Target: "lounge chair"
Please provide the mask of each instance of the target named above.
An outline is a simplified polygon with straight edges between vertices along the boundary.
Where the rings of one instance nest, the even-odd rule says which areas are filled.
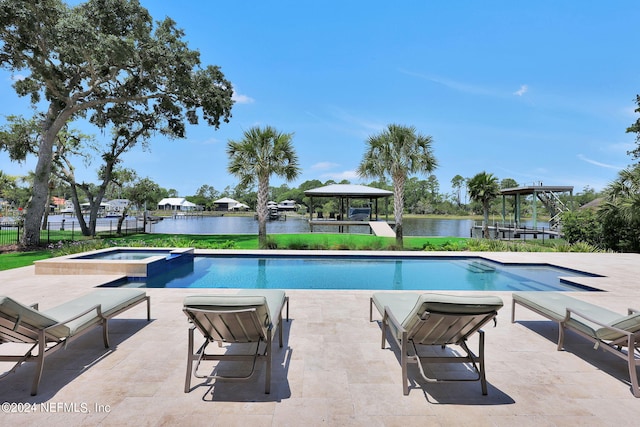
[[[640,364],[640,310],[630,308],[626,316],[592,304],[570,297],[564,293],[546,292],[515,292],[512,298],[512,323],[515,323],[515,305],[519,304],[549,319],[558,323],[559,334],[557,348],[559,352],[564,346],[565,329],[571,330],[595,343],[594,349],[600,348],[618,356],[627,361],[633,395],[640,398],[640,392],[637,368]]]
[[[370,321],[373,321],[373,307],[375,306],[382,316],[382,349],[387,338],[387,327],[400,349],[403,389],[404,396],[409,394],[408,363],[416,363],[422,376],[428,382],[473,381],[480,381],[483,395],[487,395],[484,354],[484,333],[480,328],[496,316],[503,303],[499,297],[491,296],[464,296],[446,295],[431,293],[419,294],[408,292],[379,292],[370,297]],[[460,363],[471,364],[477,376],[471,379],[459,378],[431,378],[426,375],[422,363]],[[459,345],[467,356],[443,356],[427,357],[419,355],[417,346],[439,346],[443,348],[451,344]],[[479,352],[476,356],[467,345],[467,339],[475,332],[479,332]]]
[[[133,289],[104,289],[93,292],[50,309],[38,312],[38,304],[27,306],[5,296],[0,296],[0,343],[12,343],[29,344],[30,348],[22,355],[0,355],[0,361],[16,362],[14,366],[0,377],[2,378],[15,371],[22,363],[36,361],[37,365],[30,395],[37,395],[45,358],[60,348],[66,348],[71,341],[98,326],[102,326],[105,349],[109,347],[108,334],[108,319],[113,317],[144,301],[147,301],[147,319],[150,320],[150,298],[144,291]]]
[[[272,339],[277,329],[279,336],[279,346],[283,347],[282,312],[286,303],[288,320],[289,301],[283,290],[262,290],[246,289],[235,294],[187,296],[184,300],[184,311],[192,325],[189,329],[187,370],[184,392],[191,391],[191,376],[202,379],[220,379],[243,380],[251,378],[255,372],[256,363],[259,358],[266,361],[265,393],[270,393],[272,357]],[[204,375],[197,371],[202,360],[235,361],[252,361],[253,365],[249,374],[242,376]],[[211,342],[217,342],[220,347],[224,344],[255,343],[255,352],[251,354],[206,354],[206,347]],[[199,329],[205,339],[204,344],[194,353],[194,329]],[[264,349],[260,354],[260,345],[264,343]],[[197,362],[194,368],[193,362]]]

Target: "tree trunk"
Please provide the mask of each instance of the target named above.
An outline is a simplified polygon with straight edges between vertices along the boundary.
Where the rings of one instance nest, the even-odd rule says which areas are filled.
[[[64,110],[51,103],[46,117],[42,125],[42,130],[38,152],[38,160],[36,165],[31,197],[27,203],[25,217],[23,234],[21,244],[26,247],[38,245],[40,242],[40,230],[46,205],[48,205],[49,185],[53,155],[53,147],[57,134],[69,118],[71,114],[69,110]]]
[[[486,240],[490,238],[489,233],[488,223],[489,219],[489,207],[488,203],[483,203],[483,213],[484,217],[483,226],[483,236]]]
[[[122,214],[119,218],[118,220],[117,227],[117,235],[121,235],[122,233],[122,225],[127,215],[129,207],[123,207]]]
[[[83,216],[77,192],[77,185],[74,180],[74,182],[69,182],[70,186],[72,195],[72,199],[77,220],[80,226],[81,231],[82,235],[87,236],[89,235],[89,231]]]
[[[53,150],[53,145],[55,134],[50,130],[45,132],[41,140],[38,155],[38,161],[35,170],[34,178],[31,197],[27,202],[22,240],[22,244],[27,247],[32,246],[37,246],[40,242],[40,229],[46,205],[48,201],[49,179],[51,171],[51,165]]]
[[[258,236],[260,249],[264,249],[267,248],[267,239],[266,224],[268,213],[267,203],[269,187],[269,176],[258,176],[258,185],[257,204],[256,208],[258,219]]]
[[[50,208],[50,202],[51,198],[49,195],[47,198],[47,204],[45,207],[43,218],[41,226],[41,230],[43,230],[43,231],[47,229],[47,226]]]
[[[394,212],[395,226],[396,242],[396,246],[401,249],[403,248],[403,225],[402,223],[403,219],[404,197],[404,192],[405,176],[397,176],[393,178],[394,190]]]
[[[101,203],[103,199],[112,176],[114,166],[118,158],[121,153],[112,153],[105,165],[103,176],[103,180],[98,189],[97,195],[94,197],[89,193],[88,188],[84,187],[91,204],[90,221],[89,229],[91,236],[95,236],[96,234],[97,219]]]

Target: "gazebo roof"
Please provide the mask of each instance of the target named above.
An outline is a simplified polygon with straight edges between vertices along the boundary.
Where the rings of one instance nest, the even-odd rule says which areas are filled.
[[[503,189],[499,191],[503,195],[516,195],[514,194],[527,195],[534,194],[534,192],[540,193],[541,192],[573,192],[573,186],[550,186],[535,185],[531,186],[527,186],[511,188]]]
[[[333,184],[309,190],[304,192],[305,196],[322,197],[341,197],[364,198],[373,198],[388,197],[393,195],[393,191],[390,191],[363,185],[347,184]]]

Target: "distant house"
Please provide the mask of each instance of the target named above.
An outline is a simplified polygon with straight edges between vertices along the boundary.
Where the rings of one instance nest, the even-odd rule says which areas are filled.
[[[229,208],[229,210],[238,211],[247,211],[251,208],[249,206],[243,203],[238,203],[233,206]]]
[[[298,206],[296,204],[295,200],[285,200],[277,204],[277,210],[282,211],[293,211],[297,210]]]
[[[107,209],[107,216],[120,216],[124,210],[128,208],[131,202],[127,199],[113,199],[106,202],[109,206]]]
[[[188,201],[184,198],[163,198],[158,204],[158,210],[184,211],[192,211],[197,209],[197,205],[193,203]]]
[[[63,207],[61,207],[60,213],[65,214],[71,214],[71,215],[75,214],[75,210],[74,208],[73,201],[71,200],[65,200],[65,203]]]
[[[229,211],[233,210],[234,206],[238,205],[240,203],[239,202],[231,198],[225,197],[222,198],[217,200],[213,202],[215,211]]]

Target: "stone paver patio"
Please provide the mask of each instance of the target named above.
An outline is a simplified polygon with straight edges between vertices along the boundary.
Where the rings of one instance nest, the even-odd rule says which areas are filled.
[[[626,424],[640,414],[640,400],[633,397],[629,387],[627,365],[620,359],[601,350],[595,351],[591,343],[569,332],[565,351],[556,351],[557,328],[554,324],[518,306],[517,324],[510,324],[511,293],[491,292],[502,297],[506,306],[499,312],[497,327],[486,327],[486,352],[489,395],[482,396],[479,383],[425,384],[421,380],[411,386],[409,396],[403,396],[397,349],[388,345],[380,349],[380,322],[368,322],[370,291],[288,290],[291,322],[284,323],[285,345],[274,352],[274,374],[271,395],[263,394],[264,372],[248,382],[219,382],[196,387],[189,393],[183,392],[186,363],[188,321],[181,311],[183,296],[216,290],[148,289],[152,305],[152,322],[145,321],[145,305],[138,306],[113,319],[110,324],[111,349],[103,348],[100,329],[96,329],[47,359],[38,396],[31,397],[29,392],[35,365],[27,364],[0,381],[0,402],[14,403],[2,409],[31,409],[31,413],[2,413],[2,424],[14,426],[129,425],[309,426],[324,425],[348,426],[469,425],[513,426],[598,425]],[[585,284],[607,291],[598,293],[578,292],[574,296],[625,314],[628,306],[640,308],[640,254],[517,253],[475,253],[490,259],[505,262],[543,262],[596,273],[606,277],[580,279]],[[113,280],[114,276],[35,275],[33,266],[0,272],[0,293],[26,303],[39,302],[42,310],[88,292],[96,285]]]

